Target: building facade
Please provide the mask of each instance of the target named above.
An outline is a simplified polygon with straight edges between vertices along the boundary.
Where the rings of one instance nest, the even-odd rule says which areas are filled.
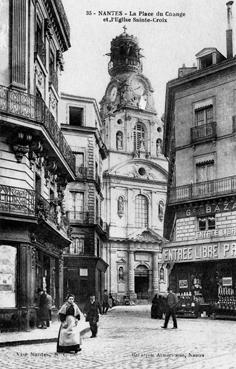
[[[104,141],[110,155],[104,161],[103,184],[104,197],[103,208],[104,218],[109,227],[109,239],[104,248],[103,256],[109,266],[105,282],[106,287],[113,296],[122,301],[125,295],[133,299],[146,299],[164,287],[166,281],[162,278],[163,283],[159,284],[159,277],[161,266],[161,249],[163,229],[164,211],[166,203],[167,169],[167,162],[162,153],[163,122],[158,118],[154,105],[153,91],[150,81],[143,75],[140,49],[137,39],[133,36],[128,35],[124,26],[124,32],[111,41],[110,58],[108,69],[111,78],[101,102],[101,112]]]
[[[169,278],[170,283],[178,293],[190,303],[194,301],[200,304],[208,304],[219,315],[234,315],[236,310],[236,252],[236,225],[235,186],[236,174],[234,160],[236,147],[235,140],[235,118],[236,114],[235,105],[236,92],[235,88],[236,68],[236,60],[233,56],[231,20],[231,10],[232,2],[228,3],[227,58],[214,48],[205,48],[196,54],[197,60],[197,67],[188,68],[184,67],[180,68],[178,78],[168,82],[166,93],[164,145],[166,155],[169,159],[168,202],[165,219],[165,237],[171,241],[163,251],[163,260],[168,265],[170,273]]]
[[[36,326],[37,316],[36,296],[39,288],[45,288],[52,297],[54,309],[58,308],[63,300],[63,251],[70,243],[67,223],[63,206],[63,194],[67,181],[74,180],[75,158],[58,125],[59,73],[63,68],[63,54],[70,46],[70,30],[61,0],[30,1],[26,0],[2,0],[0,7],[1,36],[0,97],[0,218],[1,225],[0,238],[0,329],[22,329]]]
[[[100,302],[105,280],[105,274],[107,267],[107,263],[103,260],[102,255],[103,243],[107,240],[108,225],[102,220],[101,205],[103,200],[102,189],[102,175],[103,161],[107,156],[107,151],[105,146],[101,137],[101,131],[102,125],[96,100],[89,98],[75,96],[61,93],[60,114],[60,121],[63,132],[76,158],[76,180],[67,184],[65,195],[65,211],[69,220],[71,231],[72,243],[66,250],[64,257],[64,291],[73,293],[81,306],[88,300],[90,294],[95,294]]]

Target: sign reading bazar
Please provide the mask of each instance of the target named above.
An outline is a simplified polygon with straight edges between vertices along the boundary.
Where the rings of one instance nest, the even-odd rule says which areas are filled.
[[[236,211],[236,201],[223,201],[225,202],[220,202],[212,204],[205,204],[197,205],[193,207],[181,207],[177,212],[177,217],[180,218],[186,217],[197,216],[207,215],[226,212],[235,211]]]
[[[198,245],[175,247],[163,248],[163,262],[186,262],[203,261],[210,260],[227,259],[236,258],[236,242],[230,242],[224,243],[219,242],[219,243],[203,245]]]

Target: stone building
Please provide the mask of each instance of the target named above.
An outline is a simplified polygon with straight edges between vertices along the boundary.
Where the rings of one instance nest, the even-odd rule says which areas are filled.
[[[63,93],[61,94],[60,113],[60,121],[63,132],[75,156],[76,162],[75,171],[76,177],[75,181],[68,183],[65,194],[65,211],[70,222],[72,243],[66,250],[64,257],[64,291],[74,293],[81,306],[88,300],[90,294],[95,294],[100,301],[101,295],[104,288],[105,279],[104,274],[107,268],[107,264],[102,258],[103,243],[106,241],[108,228],[106,223],[102,220],[101,205],[103,199],[102,190],[102,173],[103,161],[107,156],[107,151],[101,136],[101,131],[102,125],[96,100],[89,98],[75,96]]]
[[[36,324],[36,300],[38,288],[46,288],[52,297],[55,309],[63,302],[63,251],[70,243],[67,231],[68,227],[63,207],[63,191],[67,182],[74,180],[75,158],[58,125],[59,72],[63,70],[63,54],[70,46],[70,30],[61,0],[28,1],[24,0],[2,0],[0,7],[1,41],[0,90],[0,218],[1,225],[0,238],[0,330],[9,329],[22,329]]]
[[[189,302],[193,301],[214,307],[216,314],[224,314],[233,315],[236,310],[236,216],[236,171],[235,167],[236,135],[236,91],[235,87],[236,69],[236,60],[233,56],[231,17],[231,7],[233,2],[228,2],[227,7],[228,16],[227,43],[227,57],[223,56],[216,48],[205,48],[196,54],[197,62],[197,67],[183,67],[179,69],[178,78],[168,82],[166,92],[164,146],[164,151],[170,162],[168,185],[168,202],[166,211],[164,236],[171,241],[163,250],[163,259],[170,269],[170,283],[180,295],[186,297]]]
[[[108,150],[109,155],[104,161],[103,184],[103,193],[104,197],[103,208],[104,219],[109,226],[109,241],[104,245],[103,258],[109,265],[104,285],[113,296],[122,301],[125,295],[133,299],[147,299],[154,293],[165,288],[165,279],[161,262],[161,250],[163,229],[164,211],[166,203],[167,175],[167,162],[162,153],[163,122],[158,118],[154,105],[153,96],[153,91],[150,81],[142,74],[142,57],[138,41],[134,36],[128,35],[124,26],[124,32],[112,40],[109,58],[108,71],[111,77],[101,103],[101,114],[103,125],[104,142]],[[159,277],[161,271],[161,284]]]

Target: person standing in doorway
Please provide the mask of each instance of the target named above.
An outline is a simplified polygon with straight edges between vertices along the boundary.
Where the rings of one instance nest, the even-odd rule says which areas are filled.
[[[101,308],[99,303],[95,300],[95,296],[93,295],[90,296],[90,300],[85,306],[84,311],[84,315],[86,319],[89,323],[91,332],[92,332],[92,336],[89,338],[93,338],[97,336],[98,327],[97,324],[99,320],[99,313],[101,313]]]
[[[47,322],[49,322],[50,318],[48,303],[47,292],[46,294],[46,289],[42,289],[44,290],[39,290],[39,308],[38,312],[39,320],[39,328],[46,329],[47,327]]]
[[[177,296],[174,294],[171,288],[168,288],[168,294],[166,304],[166,310],[164,326],[160,327],[165,329],[167,328],[170,317],[171,315],[173,320],[173,325],[172,329],[177,329],[176,310],[176,309],[178,302]]]
[[[108,301],[109,299],[108,294],[106,289],[105,289],[103,294],[102,309],[102,313],[105,314],[106,314],[109,308],[109,301]]]

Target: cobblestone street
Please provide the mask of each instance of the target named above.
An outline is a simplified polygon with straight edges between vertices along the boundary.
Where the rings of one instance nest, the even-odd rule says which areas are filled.
[[[56,343],[50,343],[0,348],[0,367],[9,369],[16,368],[22,369],[47,368],[104,368],[111,369],[140,368],[159,369],[163,368],[216,369],[236,369],[236,345],[235,341],[236,331],[236,322],[212,320],[208,319],[178,319],[178,330],[172,330],[172,321],[167,330],[161,329],[163,321],[150,319],[150,306],[116,307],[106,315],[100,318],[98,337],[90,340],[90,332],[84,336],[82,342],[82,351],[76,355],[72,354],[56,354]]]

